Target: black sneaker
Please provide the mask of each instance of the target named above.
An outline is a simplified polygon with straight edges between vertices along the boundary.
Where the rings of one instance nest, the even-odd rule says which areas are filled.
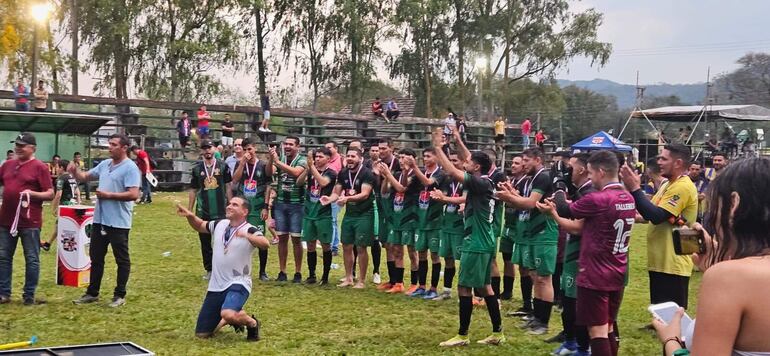
[[[247,333],[247,335],[246,340],[255,342],[260,340],[260,328],[261,324],[259,320],[253,315],[250,316],[256,321],[256,326],[254,327],[246,327]]]
[[[302,283],[302,277],[301,273],[297,272],[296,274],[295,272],[292,282],[295,283]]]
[[[311,284],[309,285],[315,284],[317,283],[317,279],[315,275],[310,275],[305,281],[306,284]]]
[[[505,315],[507,316],[512,317],[522,317],[527,316],[532,314],[532,310],[531,309],[523,308],[523,307],[518,309],[515,311],[509,312]]]
[[[261,272],[259,276],[260,281],[265,282],[269,281],[270,280],[268,275],[264,272]]]
[[[549,343],[562,343],[566,341],[566,337],[564,331],[562,331],[552,337],[544,340],[544,342]]]
[[[512,293],[503,293],[500,295],[500,299],[503,300],[508,300],[512,299]]]
[[[287,281],[287,275],[283,272],[279,272],[277,278],[274,280],[279,282],[283,282]]]
[[[46,304],[46,301],[43,299],[41,299],[33,297],[24,297],[23,300],[23,305],[28,306],[35,305],[39,305]]]

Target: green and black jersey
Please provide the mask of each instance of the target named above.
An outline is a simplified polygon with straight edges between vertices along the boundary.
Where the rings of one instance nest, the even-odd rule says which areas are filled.
[[[247,163],[243,171],[239,184],[240,188],[237,195],[243,197],[250,203],[250,211],[249,216],[259,216],[266,203],[266,198],[265,194],[267,187],[271,184],[272,178],[267,174],[265,161],[259,160],[254,164]],[[237,162],[235,169],[237,170],[241,162]]]
[[[511,238],[515,243],[521,242],[520,238],[521,238],[520,234],[516,232],[516,228],[518,220],[518,216],[520,211],[512,206],[505,204],[505,229],[509,238]],[[528,183],[529,177],[523,176],[518,179],[514,179],[510,182],[514,188],[520,192],[523,192],[526,184]]]
[[[334,187],[336,183],[337,175],[332,169],[327,167],[321,174],[331,182],[324,187],[320,186],[311,172],[308,169],[306,183],[306,198],[304,204],[304,218],[309,220],[330,219],[332,218],[332,210],[331,205],[324,205],[320,203],[320,196],[328,196],[332,194]]]
[[[378,212],[383,215],[383,220],[389,224],[392,224],[394,190],[391,188],[386,194],[379,194],[380,200],[379,207],[383,208]],[[391,172],[394,177],[398,177],[400,175],[401,169],[399,162],[394,155],[389,162],[381,161],[390,167]],[[384,173],[382,173],[378,183],[381,184],[376,186],[376,190],[380,191],[381,185],[386,183],[387,179],[384,177]]]
[[[418,226],[419,230],[437,230],[441,228],[444,205],[443,203],[430,198],[430,192],[439,187],[442,180],[445,175],[443,171],[439,167],[435,167],[433,171],[422,170],[428,179],[434,179],[434,184],[427,186],[423,185],[423,189],[419,192],[418,203]]]
[[[545,245],[556,244],[558,241],[558,228],[555,222],[551,216],[543,214],[536,208],[524,211],[521,211],[519,215],[519,223],[524,222],[524,234],[522,238],[526,239],[526,243],[530,245]],[[529,197],[534,191],[541,194],[540,202],[544,202],[545,198],[550,196],[553,190],[549,173],[544,169],[539,169],[533,176],[529,183],[525,185],[525,189],[521,192],[523,197]]]
[[[60,201],[60,205],[69,205],[75,197],[75,193],[78,187],[78,183],[76,179],[70,174],[66,172],[56,178],[55,191],[60,191],[62,192]]]
[[[231,175],[228,167],[225,162],[215,159],[213,163],[207,163],[204,161],[197,162],[193,168],[191,174],[191,188],[196,190],[196,215],[204,220],[212,220],[225,218],[225,208],[227,204],[226,192],[227,188],[227,183],[231,182]]]
[[[502,236],[503,232],[503,224],[505,209],[504,203],[494,198],[495,204],[493,218],[493,232],[495,237],[498,238]],[[495,168],[489,176],[493,184],[493,189],[497,189],[496,188],[498,184],[506,181],[507,179],[503,170],[499,168]]]
[[[465,209],[464,210],[465,234],[462,252],[487,253],[492,254],[496,252],[497,244],[497,240],[493,233],[493,215],[495,203],[493,196],[494,192],[493,184],[490,178],[486,176],[476,177],[466,172],[463,184],[467,192]]]
[[[452,204],[448,203],[444,205],[441,229],[443,233],[449,234],[464,235],[465,229],[463,215],[458,204]],[[463,184],[454,180],[454,179],[447,175],[443,175],[439,184],[440,188],[439,189],[448,197],[461,197],[463,194]]]
[[[341,186],[342,190],[342,195],[351,196],[358,194],[362,191],[363,185],[368,185],[374,189],[375,185],[375,177],[371,170],[360,165],[354,170],[347,168],[343,168],[337,177],[337,184]],[[356,202],[348,201],[345,208],[345,217],[352,217],[373,216],[374,194],[372,193],[364,200]]]
[[[277,194],[276,201],[278,202],[296,204],[302,203],[305,197],[304,187],[296,185],[297,178],[286,172],[281,170],[277,170],[278,179],[277,180]],[[291,167],[305,167],[307,164],[306,157],[298,153],[289,163],[287,156],[281,157],[281,161],[287,164]]]
[[[394,192],[392,210],[392,228],[396,231],[406,231],[417,230],[419,221],[418,210],[418,202],[420,193],[423,189],[423,185],[413,173],[410,176],[409,172],[402,171],[397,177],[406,188],[404,192]]]

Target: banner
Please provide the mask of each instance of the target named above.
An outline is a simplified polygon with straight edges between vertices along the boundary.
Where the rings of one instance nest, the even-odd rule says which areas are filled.
[[[91,262],[89,254],[90,236],[94,210],[93,206],[74,205],[76,206],[59,206],[59,213],[57,235],[57,258],[58,262],[57,273],[57,284],[78,287],[87,286],[90,282],[90,272]]]

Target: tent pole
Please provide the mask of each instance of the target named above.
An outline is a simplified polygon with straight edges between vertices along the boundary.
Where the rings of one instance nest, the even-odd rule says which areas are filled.
[[[620,140],[627,127],[630,122],[631,118],[632,120],[633,112],[634,112],[638,109],[636,107],[629,115],[624,125],[619,134],[616,138]]]
[[[696,122],[690,133],[690,134],[685,142],[685,144],[689,144],[693,136],[695,131],[704,115],[707,110],[707,106],[704,105],[704,106],[700,112],[696,120]]]

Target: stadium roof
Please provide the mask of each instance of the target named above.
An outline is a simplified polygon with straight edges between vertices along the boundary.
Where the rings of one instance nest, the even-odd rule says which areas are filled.
[[[90,135],[97,131],[100,127],[114,118],[111,116],[107,116],[49,112],[45,112],[0,110],[0,131],[11,131],[20,132],[24,131],[35,132],[41,132],[71,134]]]
[[[770,109],[756,105],[708,105],[705,112],[709,120],[718,119],[736,121],[770,121]],[[704,109],[704,106],[669,106],[632,112],[632,118],[644,118],[645,114],[651,120],[656,121],[679,122],[687,122],[696,121]]]

